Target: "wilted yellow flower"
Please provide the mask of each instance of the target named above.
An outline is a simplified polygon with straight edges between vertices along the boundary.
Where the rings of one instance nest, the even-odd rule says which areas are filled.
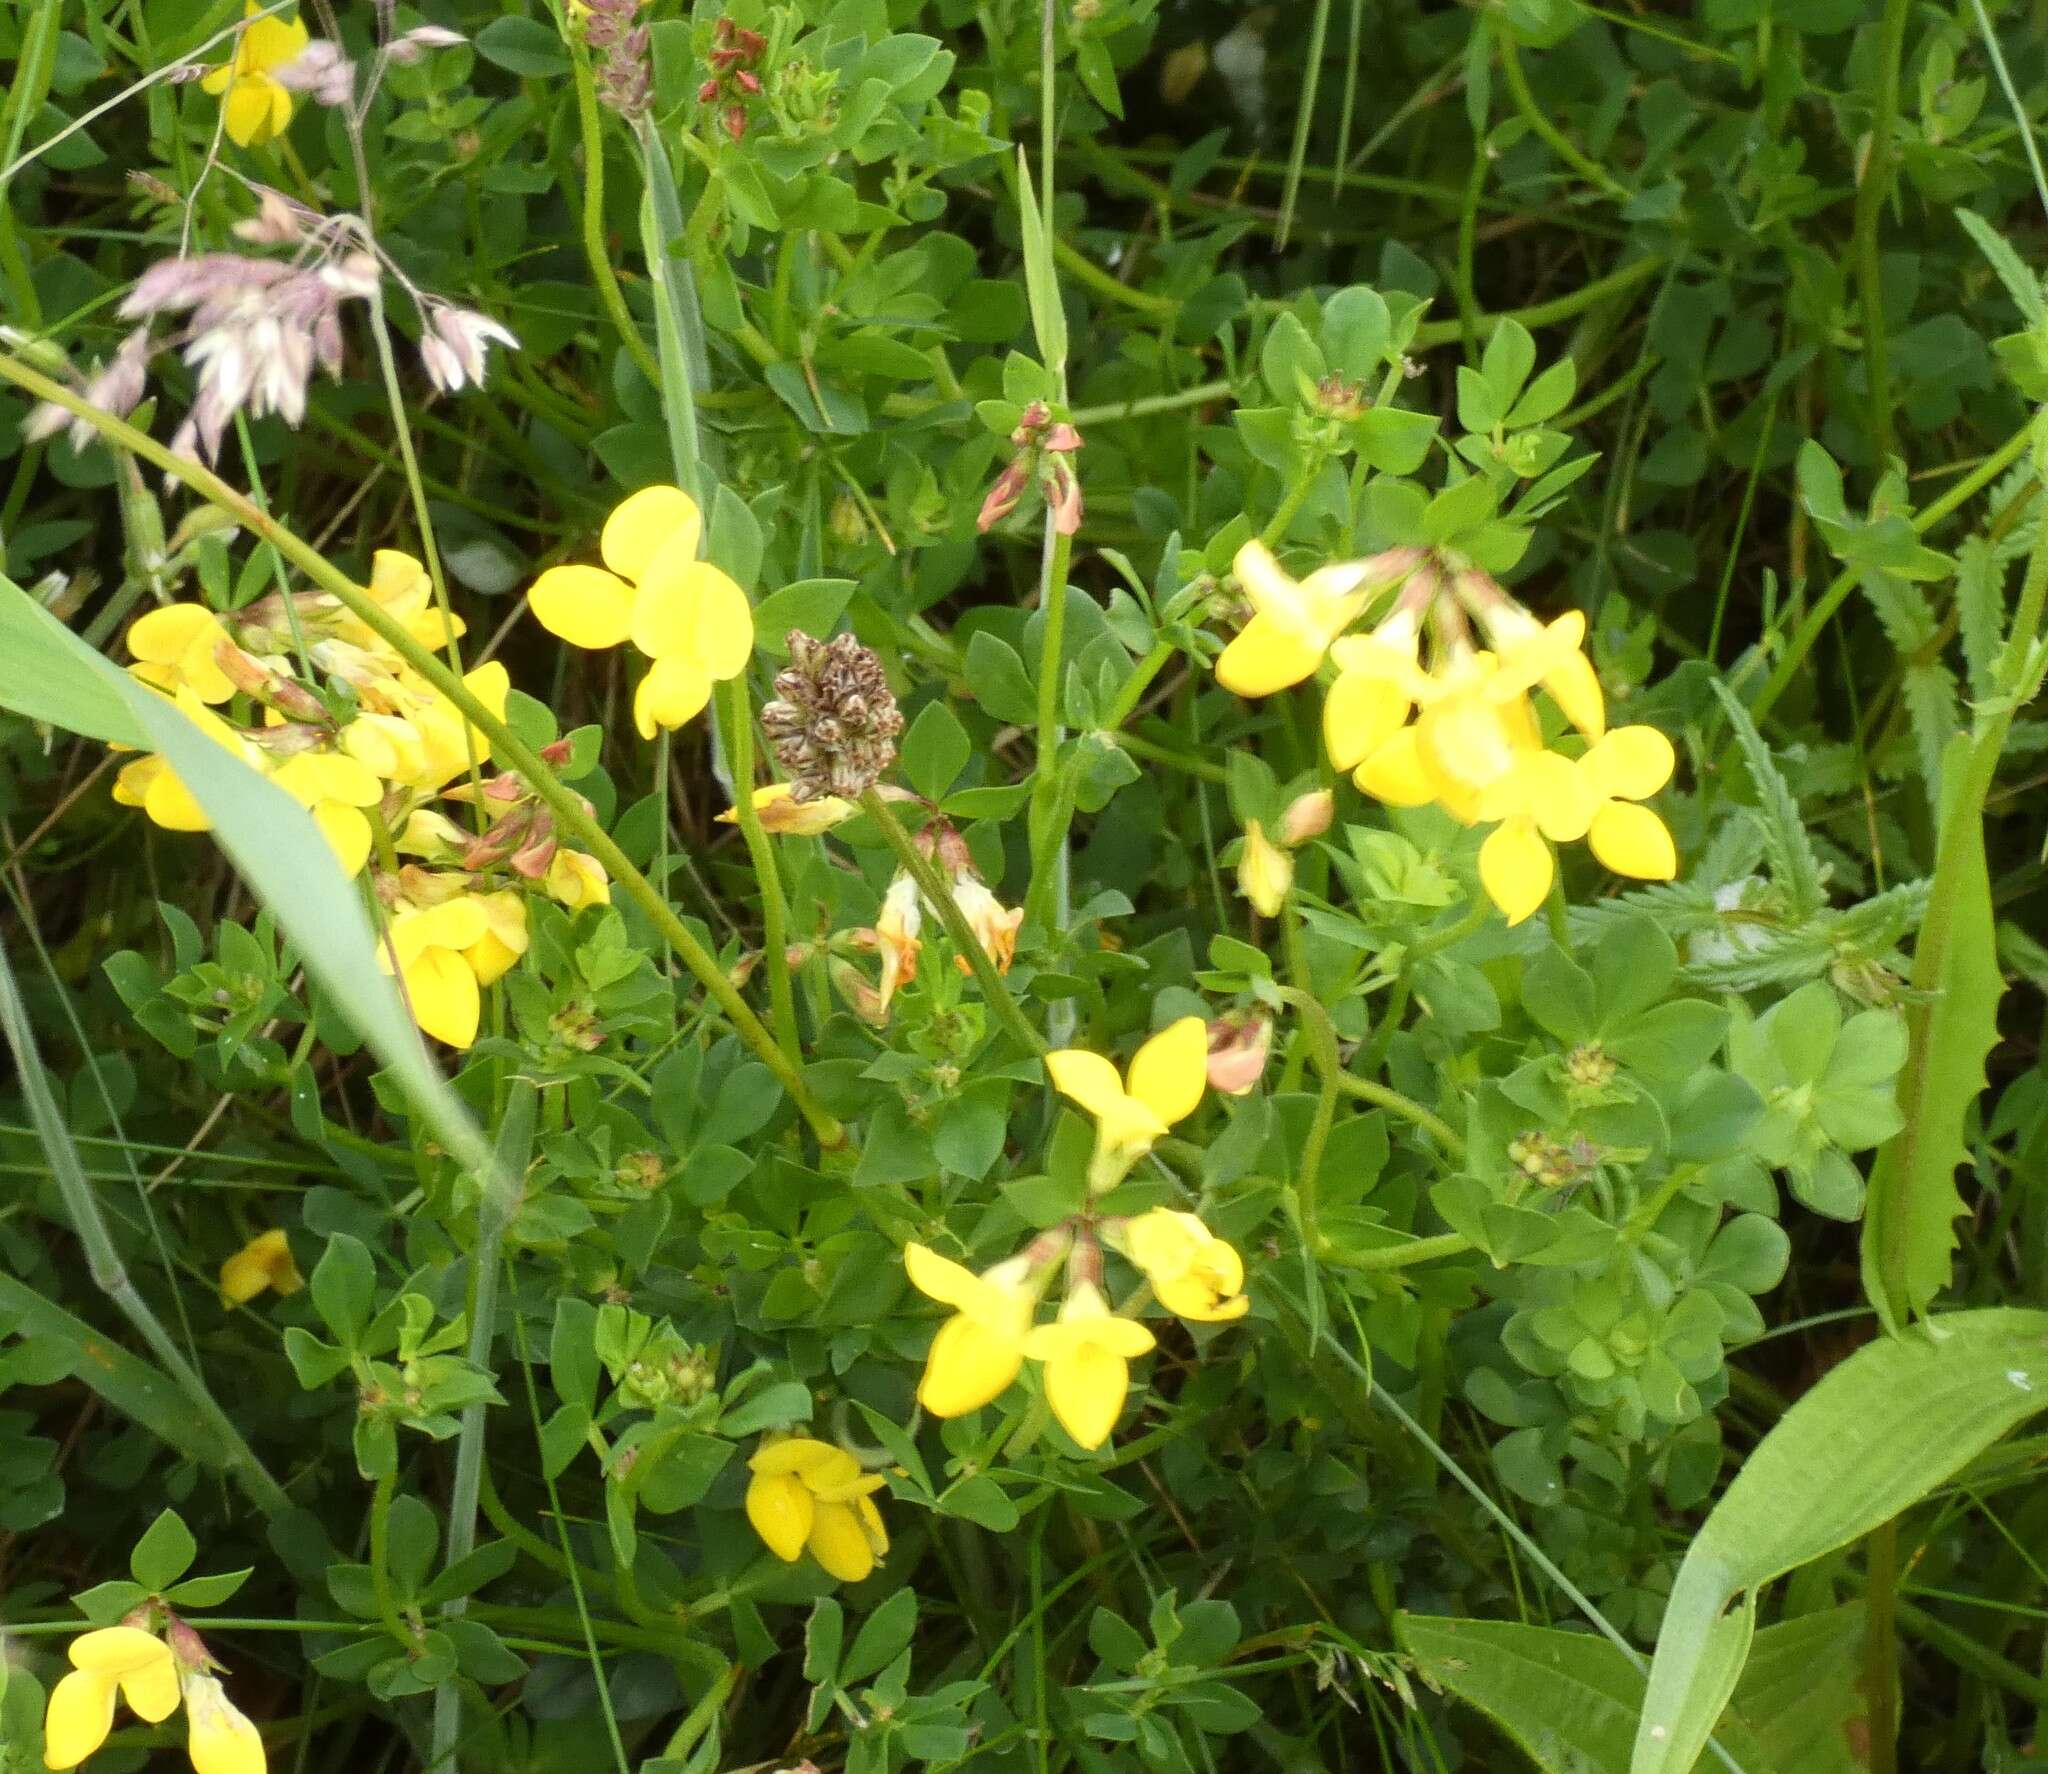
[[[888,888],[873,931],[882,955],[880,1006],[885,1013],[899,985],[915,978],[921,946],[922,909],[916,882],[907,872],[899,871]]]
[[[274,77],[274,71],[297,59],[307,47],[310,35],[302,21],[262,15],[257,0],[245,0],[245,16],[249,21],[238,36],[231,61],[209,71],[201,81],[205,92],[223,96],[224,126],[229,137],[242,147],[264,145],[283,132],[290,122],[294,103],[290,91]]]
[[[1280,913],[1293,883],[1294,863],[1288,851],[1272,843],[1266,836],[1261,821],[1247,820],[1237,865],[1237,889],[1263,917],[1274,917]]]
[[[528,604],[545,629],[586,650],[610,648],[630,639],[652,662],[635,695],[635,720],[643,737],[687,723],[708,703],[712,684],[739,675],[751,656],[754,640],[752,612],[744,591],[722,570],[697,558],[703,523],[696,502],[678,487],[656,485],[631,494],[614,511],[602,531],[600,551],[606,566],[563,565],[544,572],[528,592]]]
[[[228,1699],[218,1678],[199,1670],[185,1669],[179,1674],[188,1720],[188,1755],[196,1774],[266,1774],[267,1760],[262,1738],[253,1723]]]
[[[229,1304],[243,1304],[269,1289],[284,1297],[300,1291],[305,1282],[295,1263],[285,1231],[272,1228],[257,1235],[222,1263],[219,1273],[220,1291]]]
[[[1092,1450],[1107,1440],[1123,1410],[1129,1383],[1128,1362],[1155,1347],[1155,1337],[1141,1323],[1114,1315],[1099,1287],[1090,1280],[1072,1285],[1055,1324],[1034,1326],[1024,1339],[1024,1355],[1044,1363],[1046,1395],[1057,1419],[1079,1446]]]
[[[772,834],[815,837],[852,817],[858,810],[853,802],[829,794],[807,801],[795,800],[793,783],[777,782],[755,788],[751,799],[763,829]],[[715,817],[719,823],[737,824],[737,809],[729,808]]]
[[[884,1486],[882,1476],[864,1473],[854,1456],[837,1446],[806,1437],[794,1436],[765,1442],[749,1461],[752,1477],[744,1500],[748,1518],[765,1545],[780,1559],[793,1564],[807,1549],[827,1573],[842,1582],[865,1580],[888,1549],[887,1533],[872,1495]]]
[[[1012,1257],[979,1275],[918,1243],[906,1245],[903,1258],[908,1278],[921,1293],[956,1310],[935,1335],[917,1395],[922,1407],[941,1418],[958,1417],[992,1402],[1015,1380],[1022,1364],[1025,1339],[1031,1328],[1044,1268],[1035,1269],[1029,1253]]]
[[[1097,1140],[1089,1178],[1091,1190],[1099,1194],[1116,1185],[1139,1158],[1198,1106],[1206,1083],[1207,1039],[1205,1020],[1193,1015],[1181,1018],[1143,1043],[1132,1059],[1127,1079],[1119,1076],[1112,1062],[1088,1050],[1066,1049],[1049,1053],[1044,1062],[1055,1087],[1096,1118]]]
[[[181,1698],[178,1670],[170,1649],[157,1636],[136,1626],[120,1625],[85,1632],[70,1643],[66,1653],[74,1668],[51,1689],[44,1724],[46,1766],[53,1770],[71,1769],[96,1751],[111,1731],[117,1695],[145,1722],[157,1724],[174,1714]]]
[[[1133,1264],[1144,1273],[1163,1306],[1180,1317],[1199,1322],[1231,1321],[1244,1315],[1250,1303],[1242,1291],[1244,1274],[1242,1257],[1230,1243],[1215,1236],[1195,1214],[1159,1207],[1123,1223],[1120,1245]]]
[[[1000,973],[1007,974],[1013,962],[1017,938],[1023,917],[1023,907],[1005,908],[984,882],[975,876],[963,873],[952,882],[952,896],[981,946]],[[956,961],[963,972],[972,972],[966,956],[956,956]]]

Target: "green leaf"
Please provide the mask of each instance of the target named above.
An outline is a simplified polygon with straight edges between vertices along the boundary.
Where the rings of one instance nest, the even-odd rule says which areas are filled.
[[[1059,290],[1049,231],[1023,150],[1019,148],[1016,159],[1019,193],[1020,229],[1025,266],[1027,297],[1040,358],[1047,369],[1057,371],[1065,366],[1068,346],[1066,320]]]
[[[1993,269],[2028,323],[2037,324],[2048,318],[2048,301],[2044,301],[2040,277],[2029,269],[2024,259],[1989,221],[1970,210],[1958,207],[1954,212],[1957,222],[1971,237]]]
[[[917,1600],[914,1589],[900,1588],[872,1612],[860,1628],[838,1669],[838,1681],[848,1687],[875,1675],[900,1656],[909,1645],[916,1626]]]
[[[1807,1391],[1760,1442],[1691,1543],[1668,1602],[1629,1766],[1632,1774],[1689,1774],[1741,1669],[1760,1585],[1864,1536],[1941,1485],[2000,1436],[2048,1404],[2048,1313],[2000,1308],[1942,1315],[1915,1332],[1863,1347]]]
[[[164,1509],[133,1547],[130,1558],[130,1570],[135,1581],[154,1593],[160,1593],[179,1579],[190,1566],[197,1554],[197,1544],[189,1529],[174,1510]]]
[[[965,730],[943,702],[932,702],[915,718],[900,744],[900,759],[906,777],[919,794],[932,801],[941,800],[967,761],[972,748]]]
[[[1795,920],[1805,921],[1825,906],[1826,898],[1818,861],[1796,801],[1758,731],[1747,707],[1717,678],[1711,684],[1725,710],[1756,789],[1762,819],[1766,851],[1775,884],[1788,895],[1788,911]]]
[[[830,637],[856,587],[854,580],[819,578],[792,582],[763,599],[754,612],[758,650],[778,659],[787,657],[786,635],[794,629],[819,638]]]
[[[566,74],[570,65],[557,31],[535,20],[517,15],[496,18],[478,33],[474,40],[475,51],[486,60],[522,77],[543,78]]]
[[[965,676],[972,696],[989,715],[999,721],[1022,724],[1033,722],[1036,717],[1035,693],[1030,675],[1015,648],[985,630],[977,630],[968,641],[965,659]]]
[[[1949,1280],[1956,1218],[1967,1210],[1955,1184],[1956,1168],[1970,1160],[1963,1134],[1969,1110],[1986,1087],[1985,1060],[1998,1039],[1997,1014],[2004,987],[1997,959],[1982,810],[1998,759],[1997,734],[1954,739],[1944,761],[1942,819],[1932,889],[1915,948],[1906,1063],[1896,1090],[1903,1125],[1880,1151],[1871,1175],[1862,1241],[1864,1289],[1889,1329],[1922,1313]]]

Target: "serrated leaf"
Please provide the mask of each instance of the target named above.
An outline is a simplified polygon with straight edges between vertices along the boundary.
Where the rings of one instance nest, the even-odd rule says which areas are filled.
[[[2027,321],[2035,325],[2048,316],[2048,301],[2044,299],[2040,278],[2029,270],[2023,258],[1985,218],[1970,210],[1958,207],[1954,212],[1957,221],[1971,237],[1992,267]]]
[[[1909,664],[1902,673],[1902,696],[1907,708],[1923,779],[1931,802],[1939,801],[1943,758],[1961,728],[1955,675],[1939,659]]]
[[[1986,538],[1975,535],[1963,543],[1957,553],[1956,605],[1961,643],[1972,697],[1980,700],[1990,694],[1993,683],[1993,670],[2003,638],[2006,617],[2004,565]]]
[[[1820,867],[1796,801],[1743,703],[1718,679],[1712,685],[1727,714],[1757,792],[1767,859],[1775,884],[1786,894],[1792,921],[1801,923],[1822,909],[1827,902]]]
[[[2002,723],[1985,732],[1952,741],[1944,762],[1940,837],[1927,910],[1916,941],[1908,1017],[1909,1053],[1896,1090],[1904,1125],[1880,1150],[1871,1175],[1862,1242],[1864,1288],[1886,1325],[1894,1329],[1922,1313],[1949,1279],[1955,1219],[1966,1210],[1955,1184],[1955,1170],[1970,1160],[1964,1132],[1968,1112],[1986,1086],[1985,1060],[1998,1039],[1997,1012],[2004,987],[1997,957],[1981,808],[1997,764]]]

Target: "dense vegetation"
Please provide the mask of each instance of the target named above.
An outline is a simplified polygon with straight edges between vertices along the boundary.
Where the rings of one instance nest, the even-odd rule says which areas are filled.
[[[2028,1419],[2048,1398],[2040,692],[2048,586],[2043,15],[2019,0],[1224,4],[1224,0],[284,0],[20,0],[0,21],[0,895],[0,1768],[291,1770],[1155,1770],[2014,1771],[2048,1764],[2048,1497]]]

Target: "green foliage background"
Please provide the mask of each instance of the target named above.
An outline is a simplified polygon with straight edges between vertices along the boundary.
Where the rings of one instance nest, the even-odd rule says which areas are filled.
[[[643,223],[640,149],[598,101],[580,16],[457,0],[397,13],[462,35],[387,73],[356,151],[339,112],[305,101],[277,147],[215,150],[216,101],[165,71],[240,17],[230,0],[19,0],[0,20],[0,276],[15,390],[0,395],[0,738],[1,1013],[17,1068],[0,1095],[0,1766],[39,1767],[41,1705],[67,1635],[159,1593],[203,1628],[279,1767],[716,1770],[1661,1769],[1732,1760],[1753,1774],[2036,1766],[2048,1595],[2032,1411],[2048,1295],[2040,1022],[2039,429],[2048,368],[2038,117],[2048,96],[2039,9],[1861,0],[1705,0],[1695,7],[1162,0],[652,0],[653,137],[680,190],[679,230]],[[395,280],[396,405],[360,323],[304,415],[232,428],[219,472],[356,580],[379,547],[426,551],[409,455],[457,607],[521,689],[507,718],[529,748],[577,735],[562,775],[759,1011],[765,905],[706,720],[653,747],[634,738],[625,665],[553,642],[519,596],[635,487],[671,478],[675,420],[645,242],[702,307],[715,549],[755,600],[764,695],[790,629],[848,627],[882,656],[910,723],[896,780],[937,806],[1029,929],[1006,988],[1032,1030],[1120,1055],[1175,1014],[1260,1010],[1277,1024],[1263,1083],[1184,1124],[1117,1204],[1194,1203],[1250,1260],[1248,1320],[1168,1332],[1115,1442],[1083,1456],[1021,1396],[945,1425],[912,1408],[932,1318],[896,1258],[916,1238],[986,1265],[1081,1206],[1090,1135],[931,929],[926,968],[877,1030],[813,955],[798,970],[808,1122],[640,903],[534,913],[534,949],[444,1091],[349,948],[357,911],[283,796],[223,775],[217,849],[111,804],[105,746],[167,717],[88,659],[155,598],[239,607],[306,569],[104,442],[26,441],[22,380],[110,356],[134,279],[180,249],[236,251],[253,179],[330,214],[364,210],[405,278],[511,328],[481,390],[433,393]],[[1409,542],[1459,549],[1545,616],[1580,609],[1615,712],[1675,739],[1678,881],[1629,891],[1580,856],[1548,913],[1510,930],[1477,891],[1471,839],[1443,815],[1341,797],[1277,922],[1233,892],[1231,843],[1329,775],[1308,693],[1242,703],[1212,681],[1235,548],[1262,531],[1298,569]],[[754,1438],[800,1425],[888,1471],[889,1561],[846,1591],[764,1554],[740,1508]],[[794,944],[872,924],[897,858],[868,817],[822,841],[776,840]],[[1086,510],[1062,599],[1039,496],[983,536],[975,518],[1032,400],[1074,423]],[[311,1288],[225,1309],[217,1266],[262,1227],[286,1227]],[[770,44],[740,132],[699,93],[722,11]],[[192,383],[162,357],[137,425],[168,437]],[[138,1767],[170,1735],[128,1722],[94,1767]],[[367,59],[378,9],[348,7],[340,40]]]

